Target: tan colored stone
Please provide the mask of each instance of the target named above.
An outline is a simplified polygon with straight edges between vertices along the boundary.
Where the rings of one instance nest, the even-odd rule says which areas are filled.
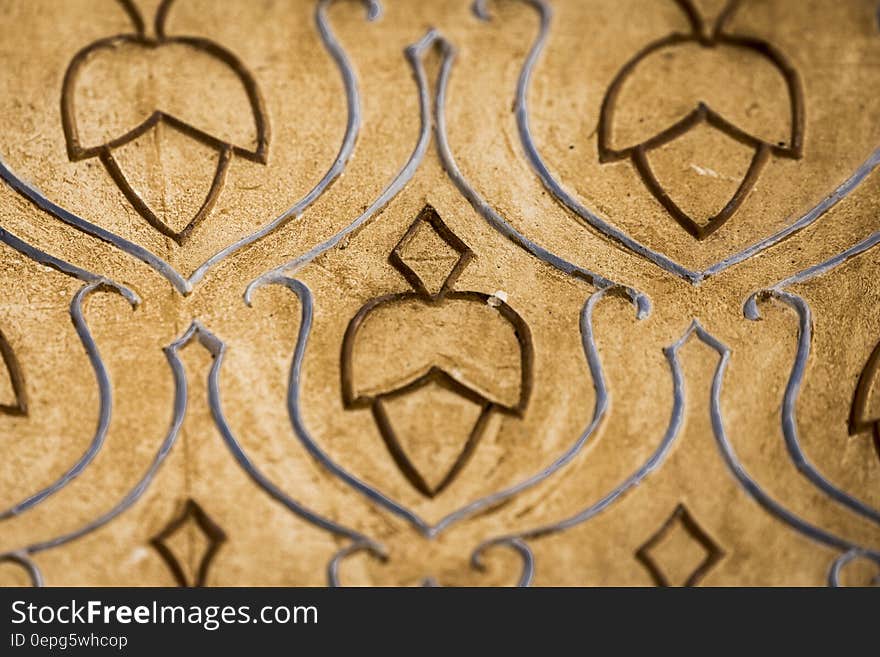
[[[869,422],[850,435],[851,411],[860,377],[880,337],[876,251],[867,248],[808,279],[759,296],[760,319],[744,317],[745,301],[875,235],[880,209],[878,173],[865,164],[880,143],[880,36],[874,1],[742,0],[721,33],[758,40],[734,47],[711,40],[722,3],[696,2],[707,17],[704,39],[670,44],[639,64],[616,98],[609,147],[623,150],[651,139],[703,102],[744,134],[702,126],[644,155],[665,193],[701,226],[734,196],[761,143],[767,158],[737,209],[710,234],[693,237],[651,191],[632,154],[600,162],[600,117],[604,98],[623,68],[651,43],[692,30],[676,0],[555,0],[546,43],[532,73],[527,106],[534,141],[551,174],[584,206],[643,245],[698,273],[792,225],[857,172],[863,178],[811,224],[695,285],[605,236],[552,195],[531,166],[517,126],[517,79],[540,28],[532,2],[488,0],[489,22],[476,18],[468,0],[385,0],[383,17],[368,23],[364,2],[329,2],[327,22],[352,65],[360,96],[360,130],[345,172],[306,210],[216,264],[184,295],[144,261],[53,216],[0,183],[0,227],[31,246],[133,290],[142,300],[135,308],[110,288],[86,297],[83,316],[109,378],[113,409],[104,443],[84,472],[38,504],[0,522],[0,554],[25,551],[51,585],[175,585],[175,573],[150,542],[194,501],[225,536],[206,568],[206,585],[325,585],[327,562],[354,542],[291,512],[254,479],[230,451],[223,423],[261,476],[303,507],[384,546],[386,561],[363,549],[340,559],[342,584],[510,585],[522,579],[521,543],[477,549],[486,541],[521,534],[534,556],[535,585],[650,585],[662,582],[639,555],[647,545],[666,582],[708,585],[825,585],[834,562],[853,546],[873,552],[842,567],[842,584],[868,584],[880,564],[880,461]],[[112,0],[27,0],[0,6],[0,156],[11,172],[63,208],[157,255],[186,279],[213,255],[272,222],[312,189],[334,161],[347,128],[345,86],[318,33],[313,2],[223,2],[175,0],[159,33],[152,26],[157,3],[137,2],[148,26],[138,42],[131,17]],[[29,258],[10,244],[0,244],[0,329],[21,368],[28,414],[0,411],[0,511],[60,479],[92,442],[102,405],[93,367],[71,320],[71,302],[84,283]],[[312,291],[313,315],[298,382],[302,426],[331,462],[432,526],[474,502],[528,481],[573,451],[548,478],[430,536],[345,482],[309,452],[289,416],[291,368],[305,306],[281,280],[246,291],[251,282],[331,239],[371,206],[417,148],[422,118],[413,62],[423,64],[431,103],[444,65],[450,66],[444,113],[449,146],[464,179],[512,229],[555,256],[603,278],[567,274],[496,229],[455,184],[433,134],[405,187],[336,245],[288,275]],[[135,490],[174,425],[173,345],[195,320],[225,345],[222,354],[204,331],[179,351],[188,401],[173,447],[137,503],[104,526],[51,550],[34,547],[90,524]],[[76,73],[74,102],[81,147],[107,145],[104,154],[73,159],[61,112],[65,72],[88,44],[125,34]],[[426,291],[388,258],[427,205],[473,256],[448,280],[458,252],[423,226],[405,250]],[[819,486],[791,458],[782,421],[800,339],[806,351],[794,422],[805,457],[827,481]],[[189,583],[196,582],[210,539],[191,522],[169,540]],[[359,310],[389,295],[402,295],[367,315],[351,359],[359,402],[343,397],[344,338]],[[588,520],[534,535],[597,504],[644,467],[651,472]],[[398,446],[432,491],[418,489],[377,415],[375,398],[387,410]],[[442,38],[408,62],[404,51],[432,26]],[[114,143],[157,109],[171,116],[124,143]],[[797,142],[792,79],[802,88],[802,153]],[[26,581],[19,562],[0,562],[2,583]],[[0,363],[0,405],[14,403],[15,387]],[[160,231],[132,201],[131,191],[171,230]],[[866,508],[859,514],[828,493],[831,485]],[[641,318],[627,289],[650,299],[652,311]],[[214,190],[217,195],[184,238],[178,237]],[[767,43],[792,69],[768,63]],[[210,371],[220,362],[212,414]],[[108,152],[132,189],[111,175]],[[811,312],[799,327],[798,298]],[[704,553],[716,555],[696,577]]]

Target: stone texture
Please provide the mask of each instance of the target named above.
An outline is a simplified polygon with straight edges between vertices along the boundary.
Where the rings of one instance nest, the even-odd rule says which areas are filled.
[[[876,149],[880,141],[880,35],[874,0],[811,1],[555,0],[524,100],[517,102],[517,80],[541,30],[541,2],[486,0],[483,21],[466,0],[386,0],[372,22],[367,2],[14,0],[0,4],[0,154],[7,170],[0,188],[0,441],[0,512],[0,582],[25,585],[37,573],[50,585],[326,585],[328,563],[338,554],[337,581],[347,585],[655,585],[808,585],[872,583],[880,562],[880,464],[872,354],[880,338],[878,263],[872,240],[880,212]],[[346,87],[334,46],[356,80],[353,148],[342,172],[304,209],[285,215],[326,176],[347,134]],[[702,226],[739,192],[754,157],[763,158],[734,210],[709,234],[692,235],[664,202],[667,197]],[[390,256],[409,228],[431,208],[448,233],[431,233],[423,222],[401,253],[417,280]],[[622,157],[601,157],[603,100],[622,75],[606,144]],[[520,130],[525,109],[536,152],[559,187],[545,183]],[[347,333],[355,326],[352,397],[344,396]],[[177,286],[134,252],[139,246],[176,271]],[[81,269],[80,280],[41,260],[34,248]],[[214,255],[268,227],[274,229],[203,268]],[[113,236],[68,223],[51,202]],[[75,296],[92,276],[106,282],[82,295],[82,325]],[[860,379],[867,392],[858,422],[851,419]],[[166,544],[179,569],[153,544],[170,527]],[[91,447],[98,448],[76,476],[66,477]],[[141,300],[133,306],[119,292],[123,286]],[[694,123],[671,127],[696,109]]]

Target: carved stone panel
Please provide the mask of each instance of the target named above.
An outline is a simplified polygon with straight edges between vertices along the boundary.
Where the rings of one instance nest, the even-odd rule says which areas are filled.
[[[869,585],[880,582],[880,262],[880,32],[876,0],[331,0],[276,2],[175,0],[5,0],[0,9],[0,417],[0,584],[210,586],[273,585],[642,585],[646,586]]]

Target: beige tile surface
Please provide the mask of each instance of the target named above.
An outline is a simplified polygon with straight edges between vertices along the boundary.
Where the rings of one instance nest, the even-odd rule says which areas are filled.
[[[0,582],[63,585],[327,585],[329,574],[340,585],[781,585],[870,584],[880,565],[880,411],[875,382],[880,324],[877,276],[880,46],[876,1],[764,0],[485,0],[391,0],[379,2],[8,0],[0,3],[0,158],[0,346]]]

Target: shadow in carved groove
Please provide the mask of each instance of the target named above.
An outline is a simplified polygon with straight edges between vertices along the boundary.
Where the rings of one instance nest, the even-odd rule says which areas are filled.
[[[22,370],[15,353],[11,345],[0,329],[0,355],[7,371],[14,399],[11,403],[0,403],[0,413],[16,416],[24,416],[28,414],[28,409],[25,384]]]
[[[509,0],[530,6],[540,18],[540,28],[523,63],[517,82],[514,109],[519,137],[530,166],[545,188],[559,203],[592,227],[613,241],[671,274],[694,285],[719,274],[782,242],[826,216],[829,211],[855,191],[880,164],[880,147],[875,148],[868,157],[829,193],[807,211],[774,232],[758,239],[739,251],[726,256],[703,269],[689,269],[666,254],[646,246],[583,204],[553,175],[532,134],[528,100],[532,77],[538,61],[548,42],[553,12],[546,0]],[[485,21],[492,20],[488,7],[488,0],[473,0],[473,11],[478,18]],[[880,235],[875,234],[843,253],[854,254],[870,248],[880,240]],[[464,193],[491,224],[492,211],[483,200]],[[553,266],[566,270],[566,263],[551,252],[542,249],[541,258],[559,262]],[[527,239],[518,234],[516,241],[525,246]],[[533,244],[526,248],[536,255]],[[454,162],[446,162],[454,169]],[[460,172],[456,172],[454,177],[460,177]]]
[[[872,415],[870,406],[872,390],[878,389],[880,384],[877,380],[880,369],[880,342],[872,352],[861,374],[856,388],[849,418],[848,429],[851,436],[863,433],[870,430],[873,436],[873,441],[878,458],[880,458],[880,415]]]
[[[637,318],[642,319],[650,313],[650,299],[634,289],[614,282],[551,253],[516,230],[473,188],[459,168],[448,143],[445,117],[446,89],[456,54],[455,47],[433,28],[405,51],[419,89],[421,131],[416,147],[395,178],[365,211],[340,232],[308,252],[281,266],[268,271],[250,283],[245,293],[245,302],[250,304],[256,290],[267,285],[281,285],[295,294],[301,302],[301,326],[292,360],[288,398],[288,410],[295,433],[306,449],[337,477],[369,499],[410,523],[428,538],[434,538],[454,524],[499,504],[540,484],[568,465],[591,439],[605,414],[607,400],[598,352],[593,336],[592,309],[606,295],[621,295],[630,300],[637,310]],[[422,160],[431,141],[432,126],[437,154],[450,180],[490,227],[532,256],[566,275],[599,288],[586,302],[581,314],[580,327],[584,351],[597,391],[593,416],[571,445],[550,463],[515,484],[474,500],[452,512],[431,526],[413,512],[341,467],[312,438],[302,417],[301,388],[302,365],[311,329],[314,310],[313,296],[307,285],[291,276],[364,225],[392,199],[412,177]],[[434,97],[430,94],[422,56],[435,47],[443,56]],[[531,563],[527,547],[511,539],[504,544],[523,556],[526,566]]]
[[[173,0],[163,0],[157,11],[154,23],[155,36],[148,35],[144,19],[132,0],[119,0],[135,26],[136,34],[122,34],[98,40],[78,52],[71,61],[64,77],[61,102],[62,121],[69,159],[74,162],[94,157],[98,157],[116,184],[139,214],[157,230],[181,245],[189,238],[195,228],[210,214],[224,185],[229,164],[234,155],[263,164],[267,162],[269,132],[266,110],[254,77],[234,54],[209,39],[188,36],[168,37],[165,32],[165,22]],[[85,147],[80,140],[75,103],[75,93],[84,67],[96,55],[114,56],[125,44],[153,51],[169,45],[181,45],[217,60],[233,71],[247,96],[255,124],[256,144],[254,148],[248,148],[225,141],[157,108],[147,118],[124,134],[98,145]],[[161,124],[217,151],[217,165],[212,182],[202,205],[184,228],[177,231],[159,218],[140,194],[133,188],[113,153],[117,149],[135,141]]]
[[[639,52],[617,73],[603,99],[598,128],[599,161],[605,163],[630,158],[647,188],[673,218],[696,239],[703,240],[717,230],[737,211],[753,188],[770,156],[800,159],[802,155],[804,126],[803,92],[797,73],[782,53],[770,44],[757,38],[728,34],[724,29],[738,7],[740,0],[729,0],[713,25],[707,23],[690,0],[675,0],[687,15],[692,29],[691,34],[673,33],[648,45]],[[702,101],[686,116],[654,136],[636,145],[618,150],[611,147],[613,122],[617,99],[626,81],[641,62],[662,49],[694,43],[706,48],[731,48],[750,51],[764,58],[779,71],[786,83],[791,111],[791,127],[789,143],[771,143],[754,136],[727,120]],[[704,123],[754,150],[751,162],[735,193],[721,210],[702,224],[686,213],[670,196],[656,176],[648,160],[648,152],[670,143]]]
[[[170,264],[149,250],[68,211],[50,200],[34,187],[15,174],[0,157],[0,178],[15,191],[47,214],[64,223],[114,246],[145,263],[165,278],[182,295],[187,296],[212,267],[243,248],[265,237],[283,225],[302,216],[343,172],[353,152],[361,121],[360,99],[353,69],[343,49],[336,39],[328,23],[327,10],[336,0],[319,0],[315,9],[315,19],[323,46],[337,65],[345,90],[347,117],[345,132],[335,158],[320,180],[303,196],[279,215],[253,232],[222,248],[205,260],[188,276],[183,276]],[[95,274],[82,270],[43,253],[40,261],[47,259],[67,272],[78,271],[75,275],[95,278]],[[360,0],[367,10],[367,20],[374,21],[382,14],[378,0]],[[31,251],[30,246],[0,229],[0,239],[16,248],[22,247]]]
[[[647,569],[658,586],[666,587],[675,586],[665,572],[662,565],[652,553],[678,526],[687,533],[689,537],[701,546],[706,553],[705,557],[687,577],[683,584],[685,586],[695,586],[724,555],[723,551],[706,531],[702,529],[684,505],[679,503],[673,512],[654,535],[649,538],[637,551],[635,556]]]
[[[151,545],[156,549],[171,571],[179,585],[183,587],[201,587],[205,585],[211,563],[221,546],[228,539],[225,533],[194,500],[188,499],[181,514],[174,519],[159,533],[150,540]],[[169,546],[168,541],[179,531],[183,529],[189,522],[194,522],[207,540],[207,545],[203,551],[195,577],[191,582],[173,549]]]
[[[432,206],[425,206],[389,255],[389,261],[407,280],[414,291],[389,294],[369,300],[356,314],[347,327],[343,342],[341,358],[341,382],[344,405],[348,409],[369,407],[391,456],[401,472],[414,487],[427,497],[434,497],[451,484],[464,467],[476,448],[494,411],[521,417],[528,403],[533,382],[534,351],[530,331],[524,320],[504,301],[496,296],[474,291],[455,291],[454,285],[462,272],[474,255],[468,246],[446,226]],[[468,385],[435,364],[416,377],[393,389],[375,393],[359,393],[356,387],[353,358],[358,339],[363,335],[362,327],[375,311],[394,305],[400,308],[450,308],[450,301],[463,301],[474,304],[489,314],[498,313],[513,329],[518,344],[520,379],[517,385],[519,394],[516,402],[505,404]],[[417,467],[402,445],[388,412],[388,404],[393,400],[420,390],[433,383],[480,406],[481,411],[456,459],[439,482],[432,485]],[[458,257],[439,286],[434,285],[407,263],[406,248],[419,239],[420,230],[431,229]],[[480,344],[486,344],[492,337],[486,334]],[[395,349],[405,349],[407,345],[399,344]],[[485,331],[484,325],[473,327]]]

